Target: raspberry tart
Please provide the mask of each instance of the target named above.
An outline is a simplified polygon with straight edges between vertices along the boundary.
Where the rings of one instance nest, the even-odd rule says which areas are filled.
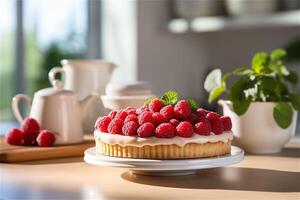
[[[199,107],[196,101],[192,100],[178,100],[178,96],[174,91],[169,91],[160,98],[155,98],[146,102],[144,106],[138,109],[131,108],[127,108],[123,110],[113,111],[107,116],[101,117],[96,121],[94,134],[97,152],[108,156],[128,158],[157,159],[174,159],[197,158],[210,157],[223,155],[230,152],[231,142],[233,139],[231,119],[226,116],[221,116],[215,112],[211,112]]]

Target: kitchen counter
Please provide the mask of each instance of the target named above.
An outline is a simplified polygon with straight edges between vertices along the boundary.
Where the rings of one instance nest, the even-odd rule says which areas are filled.
[[[232,199],[300,199],[300,143],[289,143],[282,153],[270,155],[246,155],[244,161],[238,164],[229,167],[201,170],[195,175],[171,177],[157,177],[134,175],[124,169],[94,166],[84,163],[82,157],[9,164],[0,164],[0,199],[128,199],[132,200],[141,199]]]

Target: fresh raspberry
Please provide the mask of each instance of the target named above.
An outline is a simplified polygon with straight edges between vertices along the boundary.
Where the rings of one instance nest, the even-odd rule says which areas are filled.
[[[148,105],[145,105],[143,106],[136,111],[138,115],[139,115],[145,111],[150,111]]]
[[[216,118],[212,120],[210,120],[212,131],[214,133],[217,135],[221,134],[224,130],[224,127],[222,121],[221,122],[220,118]]]
[[[187,119],[186,120],[190,122],[192,125],[196,124],[199,120],[199,118],[196,114],[192,113],[187,117]]]
[[[147,122],[143,124],[137,129],[137,133],[139,137],[150,137],[154,136],[155,127],[152,123],[148,122]]]
[[[209,112],[208,114],[207,112],[206,118],[209,120],[217,119],[220,118],[220,115],[214,112]]]
[[[108,116],[112,119],[114,119],[117,113],[117,111],[111,111]]]
[[[23,143],[26,145],[35,145],[36,141],[37,136],[38,138],[39,132],[28,132],[24,131],[23,138]]]
[[[137,115],[136,109],[132,107],[129,107],[124,110],[125,111],[126,111],[128,115],[132,114]]]
[[[149,105],[149,110],[152,112],[159,112],[164,106],[163,101],[162,103],[159,99],[155,98],[156,99],[153,99]]]
[[[193,133],[193,127],[191,123],[187,121],[183,121],[185,122],[180,122],[176,128],[176,135],[182,137],[187,137],[185,138],[192,137]]]
[[[42,130],[39,134],[36,140],[39,146],[42,147],[46,147],[53,146],[53,145],[55,142],[55,135],[49,131],[47,130]]]
[[[169,120],[171,120],[174,116],[174,106],[172,105],[166,105],[168,106],[164,106],[160,111],[160,113],[164,116]]]
[[[39,131],[40,131],[40,127],[38,123],[35,119],[31,118],[27,118],[27,120],[26,118],[22,125],[22,130],[27,133],[30,134],[31,134],[34,135],[32,134],[38,135]]]
[[[175,127],[179,124],[179,120],[175,119],[172,119],[168,122],[170,123]]]
[[[224,129],[224,131],[230,131],[232,129],[232,125],[231,118],[228,116],[223,116],[221,117],[220,118],[220,119],[222,122]]]
[[[134,122],[138,123],[138,120],[136,115],[134,114],[130,114],[125,118],[124,123],[126,123],[130,121],[134,121]]]
[[[210,120],[205,119],[202,119],[201,121],[195,124],[194,128],[194,132],[200,135],[209,135],[211,131],[211,125],[209,121]]]
[[[185,119],[191,114],[191,110],[189,105],[187,101],[185,100],[181,100],[175,105],[174,110],[174,111],[176,118],[181,119]]]
[[[206,115],[208,112],[208,111],[202,108],[198,108],[196,112],[198,117],[200,118],[198,119],[204,119]]]
[[[137,134],[137,130],[139,127],[138,123],[134,121],[130,121],[126,123],[125,123],[123,127],[122,128],[122,133],[125,135],[129,136],[133,136]]]
[[[126,111],[122,110],[118,110],[120,111],[117,111],[115,118],[119,118],[123,120],[125,120],[125,119],[127,116],[128,115]]]
[[[5,137],[6,137],[6,141],[8,144],[15,145],[21,145],[22,143],[23,136],[24,132],[23,131],[19,129],[14,128],[12,129],[7,133]]]
[[[166,122],[168,122],[167,118],[162,115],[161,113],[157,112],[156,112],[152,114],[152,118],[154,125],[158,126],[160,124]]]
[[[113,119],[110,123],[108,127],[108,132],[114,134],[122,134],[122,128],[124,123],[122,119],[120,118],[116,118],[114,119]]]
[[[142,124],[148,122],[153,123],[152,114],[152,113],[148,111],[145,111],[141,113],[138,117],[138,121],[141,126]]]
[[[112,119],[110,118],[112,117],[106,116],[98,118],[95,124],[95,129],[100,131],[103,132],[107,132],[107,130],[108,126]]]
[[[173,125],[169,123],[164,123],[160,124],[155,130],[155,133],[156,137],[161,138],[171,138],[175,136],[175,129]]]

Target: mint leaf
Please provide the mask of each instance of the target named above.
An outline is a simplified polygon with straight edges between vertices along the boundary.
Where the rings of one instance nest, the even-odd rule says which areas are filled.
[[[194,112],[198,109],[196,108],[199,108],[199,105],[197,101],[193,99],[188,99],[187,101],[192,111]]]
[[[236,69],[233,71],[233,74],[238,75],[248,75],[252,73],[252,70],[245,67],[241,67]]]
[[[144,105],[149,105],[154,98],[157,98],[155,97],[150,97],[152,98],[148,98],[144,103]]]
[[[290,97],[292,105],[294,108],[296,110],[300,112],[300,95],[297,95],[291,94]]]
[[[217,99],[225,90],[225,87],[221,86],[217,87],[213,90],[210,92],[208,102],[211,103]]]
[[[248,109],[250,105],[251,101],[250,97],[249,99],[245,100],[236,100],[232,101],[233,105],[233,109],[236,114],[240,116],[244,114]]]
[[[289,127],[292,121],[293,113],[293,111],[291,107],[288,103],[282,102],[278,103],[277,103],[273,109],[273,116],[276,122],[281,128],[285,129]]]
[[[206,91],[210,93],[211,91],[220,86],[221,86],[222,82],[222,73],[220,69],[215,69],[211,71],[207,76],[204,83],[204,87]]]
[[[268,56],[267,53],[263,52],[259,52],[255,54],[252,60],[252,69],[257,73],[261,73],[261,72],[265,67],[267,63]]]
[[[286,52],[284,49],[276,49],[272,51],[271,54],[271,60],[274,61],[282,59],[286,56],[287,53]]]
[[[165,103],[165,104],[169,105],[167,104],[175,104],[177,103],[179,99],[178,94],[174,91],[169,91],[165,93],[161,98]]]

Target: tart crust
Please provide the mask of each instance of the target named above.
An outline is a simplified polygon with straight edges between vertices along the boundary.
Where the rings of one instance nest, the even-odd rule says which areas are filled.
[[[180,159],[195,158],[199,158],[219,156],[229,153],[231,148],[231,140],[225,143],[221,141],[213,143],[209,142],[202,144],[193,143],[189,143],[181,147],[175,144],[169,145],[157,145],[153,146],[147,145],[139,147],[135,146],[123,146],[116,144],[111,144],[101,141],[101,139],[96,137],[96,150],[102,154],[109,156],[116,157],[130,158],[147,159]]]

